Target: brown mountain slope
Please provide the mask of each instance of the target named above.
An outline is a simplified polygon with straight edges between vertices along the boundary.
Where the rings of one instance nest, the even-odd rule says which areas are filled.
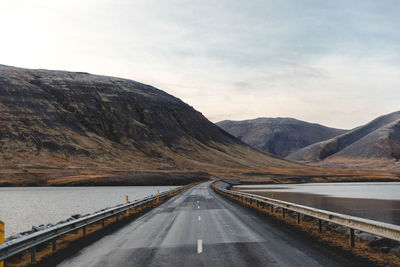
[[[346,132],[346,130],[330,128],[318,124],[310,123],[290,118],[258,118],[253,120],[233,121],[229,121],[227,120],[216,123],[219,127],[240,139],[244,142],[255,148],[274,154],[280,157],[285,157],[297,150],[317,142],[323,141],[344,133]]]
[[[302,149],[288,156],[288,159],[305,162],[319,162],[318,164],[323,166],[344,167],[396,167],[400,167],[397,162],[400,158],[400,110],[380,117],[363,126],[354,129],[344,134],[323,142],[317,143]]]
[[[200,113],[180,100],[156,88],[133,81],[124,79],[74,72],[23,69],[0,65],[0,168],[16,168],[35,167],[39,168],[80,167],[105,167],[147,169],[179,169],[206,170],[210,168],[232,167],[239,168],[295,167],[299,165],[254,150],[210,122]]]

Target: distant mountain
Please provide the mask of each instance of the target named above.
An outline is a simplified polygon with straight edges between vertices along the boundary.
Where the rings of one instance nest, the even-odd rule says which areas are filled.
[[[179,99],[151,86],[125,79],[74,72],[24,69],[0,65],[0,167],[16,168],[35,167],[51,168],[56,167],[102,167],[107,166],[137,168],[150,170],[155,169],[181,169],[204,170],[218,166],[239,168],[294,167],[299,165],[260,152],[248,146],[210,122],[200,113]]]
[[[240,139],[244,142],[255,148],[271,153],[283,158],[296,151],[311,144],[325,140],[344,133],[346,132],[346,130],[330,128],[321,125],[298,120],[290,118],[258,118],[253,120],[233,121],[226,120],[216,123],[219,127]]]
[[[306,162],[319,162],[320,165],[336,167],[344,167],[348,166],[353,167],[372,167],[387,166],[388,162],[394,163],[400,159],[400,110],[377,118],[365,125],[354,129],[346,133],[328,140],[314,144],[297,151],[286,158],[292,160]]]

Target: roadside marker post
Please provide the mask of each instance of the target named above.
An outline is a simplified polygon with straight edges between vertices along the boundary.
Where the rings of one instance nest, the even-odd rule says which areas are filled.
[[[127,194],[126,197],[126,204],[129,204],[129,199]],[[126,216],[129,216],[129,209],[127,209],[126,212]]]
[[[0,220],[0,244],[3,244],[5,240],[5,224],[4,222]],[[4,261],[0,261],[0,267],[4,267]]]

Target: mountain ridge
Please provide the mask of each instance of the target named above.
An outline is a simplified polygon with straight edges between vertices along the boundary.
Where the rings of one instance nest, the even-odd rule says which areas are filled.
[[[243,141],[253,147],[276,155],[280,157],[284,157],[292,153],[297,150],[313,143],[328,139],[343,133],[347,131],[345,130],[332,128],[315,123],[310,123],[292,118],[284,117],[270,118],[264,117],[254,119],[239,121],[226,120],[215,123],[220,127]]]
[[[298,165],[255,150],[213,124],[199,112],[181,100],[155,87],[127,79],[77,72],[26,69],[0,65],[0,158],[2,167],[18,167],[22,168],[32,166],[58,167],[119,166],[138,166],[145,169],[163,169],[167,168],[204,170],[211,166],[219,166],[253,168],[261,168],[267,166],[278,166],[294,167]]]
[[[365,125],[357,127],[348,132],[328,140],[311,145],[297,151],[287,157],[287,159],[302,162],[319,162],[324,166],[346,166],[345,162],[348,161],[352,165],[365,163],[364,165],[370,164],[372,166],[378,165],[382,167],[383,162],[387,161],[389,165],[393,165],[392,163],[400,159],[400,111],[396,111],[376,118]],[[376,165],[373,161],[377,161]]]

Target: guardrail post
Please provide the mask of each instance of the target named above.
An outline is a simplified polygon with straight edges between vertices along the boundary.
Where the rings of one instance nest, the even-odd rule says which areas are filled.
[[[300,214],[301,213],[297,212],[297,224],[300,224],[300,220],[301,216],[300,218]]]
[[[156,204],[160,203],[159,202],[159,190],[157,190],[157,195]]]
[[[103,229],[105,225],[105,220],[103,219],[101,221]]]
[[[273,205],[270,205],[270,213],[273,213],[274,212]]]
[[[4,222],[0,220],[0,244],[3,244],[5,240],[5,224]],[[0,267],[4,267],[5,263],[5,261],[0,261]]]
[[[52,241],[52,251],[55,252],[56,250],[57,242],[57,238],[54,238]]]
[[[349,231],[350,229],[349,233],[350,231],[349,235],[350,233],[350,247],[353,248],[354,248],[354,229],[350,228]]]
[[[322,221],[320,218],[318,221],[319,233],[322,233]]]
[[[86,236],[86,227],[85,225],[82,229],[82,233],[85,238]]]
[[[31,263],[35,263],[36,261],[36,248],[34,247],[30,249],[31,257]]]
[[[284,208],[282,208],[282,216],[284,220],[286,216],[286,209]]]

